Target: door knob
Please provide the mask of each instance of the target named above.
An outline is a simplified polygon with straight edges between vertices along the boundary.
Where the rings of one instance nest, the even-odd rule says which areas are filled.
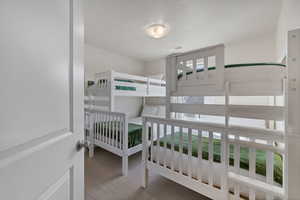
[[[90,146],[90,142],[82,140],[80,141],[78,141],[76,147],[77,151],[81,151],[80,150],[85,147],[86,148],[88,148]]]

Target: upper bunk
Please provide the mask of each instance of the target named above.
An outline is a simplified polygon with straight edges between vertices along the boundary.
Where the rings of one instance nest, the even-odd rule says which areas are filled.
[[[165,96],[166,92],[165,88],[166,82],[163,80],[155,79],[143,76],[131,75],[132,74],[121,73],[113,71],[106,71],[108,72],[95,73],[95,83],[87,88],[87,95],[92,96],[124,96],[147,97],[160,97]]]
[[[280,63],[249,63],[225,65],[224,58],[224,45],[217,45],[194,51],[178,54],[168,56],[167,61],[167,82],[169,83],[170,91],[169,96],[223,96],[225,92],[225,84],[229,83],[229,92],[231,96],[279,96],[283,94],[284,90],[284,79],[286,76],[286,66]]]

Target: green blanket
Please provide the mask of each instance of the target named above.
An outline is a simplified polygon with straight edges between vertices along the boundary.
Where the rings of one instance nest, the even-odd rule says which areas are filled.
[[[274,181],[282,185],[283,161],[282,156],[276,153],[274,155]],[[256,150],[256,173],[265,176],[266,174],[266,152],[261,150]],[[245,147],[240,147],[240,168],[247,170],[249,170],[249,148]],[[221,156],[221,141],[218,139],[213,139],[213,158],[214,162],[220,162]],[[208,160],[208,137],[202,137],[202,159]],[[192,156],[198,157],[198,138],[196,135],[192,135]],[[160,139],[160,146],[163,146],[165,141],[166,141],[167,146],[170,150],[171,146],[172,136],[168,135],[165,137]],[[188,154],[188,136],[185,132],[183,135],[183,153]],[[179,152],[179,141],[180,133],[174,133],[174,149]],[[232,167],[234,164],[234,146],[230,144],[230,155],[229,162]]]
[[[125,86],[117,85],[115,86],[116,90],[121,90],[132,91],[136,91],[136,87],[129,86]]]
[[[128,126],[128,148],[130,148],[142,143],[142,125],[133,124],[129,123]],[[99,131],[105,131],[107,124],[106,126],[104,122],[102,124],[100,123],[96,123],[94,129],[95,131],[96,129]],[[110,126],[111,127],[117,128],[117,127],[119,123],[111,123]],[[111,137],[112,139],[114,136],[114,139],[120,140],[120,138],[115,138],[118,137],[114,134],[112,134]],[[119,130],[120,130],[120,128],[116,129]],[[101,129],[103,130],[98,130]],[[88,135],[88,130],[87,133]]]
[[[142,127],[144,126],[140,125],[134,124],[129,123],[128,126],[128,148],[129,148],[133,147],[142,143]]]

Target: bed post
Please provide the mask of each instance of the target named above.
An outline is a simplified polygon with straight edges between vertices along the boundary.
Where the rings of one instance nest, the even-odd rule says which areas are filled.
[[[128,115],[124,114],[123,121],[124,126],[123,129],[124,132],[123,137],[123,148],[122,165],[122,174],[123,176],[127,176],[128,174],[128,123],[127,116]]]
[[[284,179],[283,186],[285,190],[286,195],[285,199],[288,200],[299,199],[300,195],[300,189],[299,191],[300,181],[300,158],[299,154],[300,150],[300,122],[299,124],[300,116],[300,29],[295,30],[288,32],[288,80],[286,94],[286,104],[287,108],[285,140],[286,152],[286,156],[284,160]]]
[[[142,140],[143,147],[142,154],[142,187],[145,188],[147,187],[148,181],[148,173],[149,173],[147,168],[148,150],[148,130],[146,122],[146,118],[144,116],[143,119],[143,123]]]
[[[150,92],[150,80],[148,76],[147,79],[147,86],[146,95],[148,96]]]
[[[143,101],[143,109],[145,107],[146,103],[146,97],[142,97]]]
[[[176,56],[174,55],[168,55],[166,59],[166,97],[166,118],[169,119],[171,118],[171,99],[172,91],[175,91],[176,89],[176,84],[177,78],[176,69],[174,69],[174,66],[176,66]]]
[[[109,89],[109,111],[112,112],[114,111],[114,91],[115,87],[114,82],[114,72],[112,69],[109,73],[109,84],[110,82],[109,87],[111,87],[107,89]]]
[[[228,184],[229,180],[228,175],[229,159],[229,152],[228,137],[229,117],[229,107],[230,87],[230,83],[227,81],[226,80],[224,89],[225,93],[225,127],[226,127],[225,131],[222,135],[221,142],[222,140],[222,145],[221,143],[222,149],[221,148],[222,154],[222,161],[224,169],[223,170],[223,175],[221,179],[221,189],[223,190],[225,197],[224,195],[224,200],[228,200],[229,198],[229,188]]]
[[[89,156],[91,159],[94,155],[94,132],[95,116],[94,118],[95,114],[96,113],[90,112],[89,115],[90,113],[89,120],[89,135],[90,145],[88,147],[89,152]]]

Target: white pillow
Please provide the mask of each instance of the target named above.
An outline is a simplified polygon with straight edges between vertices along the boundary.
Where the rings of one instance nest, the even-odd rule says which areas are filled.
[[[143,110],[141,116],[152,116],[152,117],[157,115],[158,111],[158,107],[157,106],[153,106],[145,105],[143,108]]]
[[[164,75],[162,74],[157,74],[155,75],[151,75],[147,77],[149,78],[161,80],[163,80]]]
[[[158,115],[157,113],[158,117],[165,118],[166,112],[166,107],[164,106],[159,106],[158,109]]]

